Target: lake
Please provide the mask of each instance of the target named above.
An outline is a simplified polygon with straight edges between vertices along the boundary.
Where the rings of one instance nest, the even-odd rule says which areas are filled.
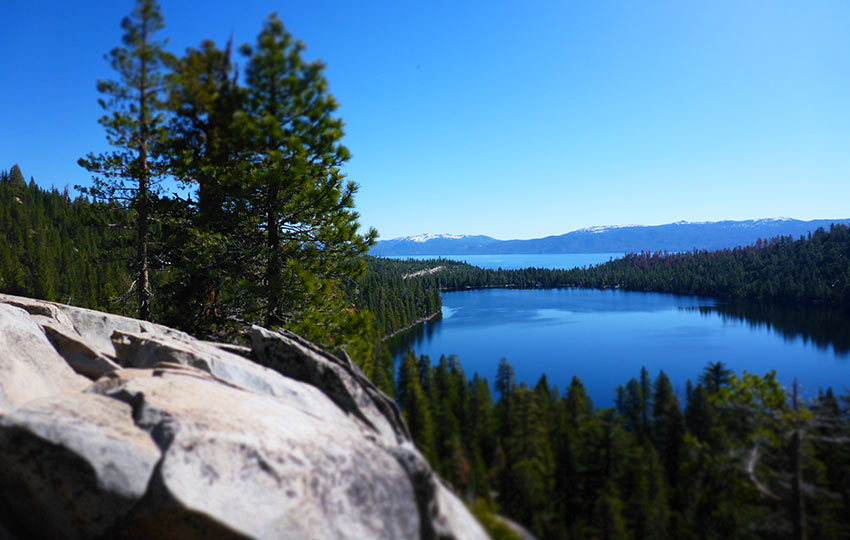
[[[522,269],[531,267],[555,269],[567,269],[600,264],[616,258],[623,257],[624,253],[570,253],[568,254],[512,254],[490,255],[473,255],[389,256],[385,258],[401,260],[412,259],[423,260],[441,258],[464,262],[483,268],[494,269],[501,268],[507,270]]]
[[[398,359],[409,347],[437,362],[441,354],[458,354],[468,378],[477,372],[493,383],[500,358],[505,357],[514,366],[518,382],[534,385],[543,373],[563,391],[575,374],[583,381],[596,405],[612,406],[615,387],[638,375],[642,366],[647,366],[654,380],[660,370],[666,371],[682,400],[687,379],[696,380],[709,361],[722,361],[740,375],[742,369],[761,375],[775,368],[782,383],[789,386],[798,377],[805,395],[814,396],[819,388],[833,387],[837,392],[850,388],[850,317],[845,309],[781,306],[752,303],[722,303],[710,298],[654,293],[566,288],[542,290],[491,289],[444,293],[442,318],[418,327],[392,340],[390,344]]]

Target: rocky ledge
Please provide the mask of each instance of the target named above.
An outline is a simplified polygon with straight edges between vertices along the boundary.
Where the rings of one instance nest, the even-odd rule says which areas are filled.
[[[28,298],[0,295],[0,538],[130,538],[443,539],[488,538],[458,498],[437,477],[413,445],[395,403],[375,387],[348,357],[333,355],[291,333],[253,327],[250,347],[200,341],[173,329],[133,319]]]

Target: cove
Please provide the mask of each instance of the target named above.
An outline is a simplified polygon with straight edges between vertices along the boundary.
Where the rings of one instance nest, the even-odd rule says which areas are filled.
[[[737,302],[729,303],[702,297],[610,290],[566,288],[541,290],[491,289],[443,293],[442,319],[426,323],[394,339],[389,344],[398,360],[411,347],[418,355],[427,354],[435,364],[441,355],[457,354],[469,379],[476,372],[493,383],[500,358],[505,357],[515,368],[517,380],[533,386],[544,372],[550,381],[564,391],[574,374],[583,381],[596,406],[612,406],[616,387],[639,375],[641,367],[645,365],[654,379],[662,369],[671,379],[680,399],[684,399],[686,380],[696,381],[708,361],[723,361],[738,374],[743,370],[761,375],[775,368],[782,384],[790,385],[796,376],[808,398],[829,386],[843,393],[850,385],[850,317],[845,309],[820,307],[784,306]]]

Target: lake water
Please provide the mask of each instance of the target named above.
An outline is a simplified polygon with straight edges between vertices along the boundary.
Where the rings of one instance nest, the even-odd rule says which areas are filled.
[[[568,254],[519,254],[485,255],[391,256],[386,258],[405,260],[410,259],[422,260],[440,258],[464,262],[483,268],[494,269],[500,268],[505,269],[522,269],[532,267],[555,269],[567,269],[600,264],[616,258],[623,257],[624,253],[572,253]]]
[[[543,373],[563,391],[575,374],[580,377],[597,406],[611,406],[616,386],[638,376],[642,365],[648,368],[654,380],[660,370],[665,370],[682,398],[687,379],[696,380],[708,361],[723,361],[739,375],[742,369],[761,375],[775,368],[782,383],[788,385],[797,377],[806,395],[813,396],[820,387],[832,386],[838,392],[850,388],[850,317],[847,310],[743,303],[727,304],[708,298],[667,294],[569,288],[542,290],[491,289],[444,293],[442,320],[430,322],[394,339],[390,344],[399,358],[410,346],[436,363],[441,354],[457,354],[469,378],[476,372],[493,383],[500,358],[505,357],[515,368],[517,380],[533,386]]]

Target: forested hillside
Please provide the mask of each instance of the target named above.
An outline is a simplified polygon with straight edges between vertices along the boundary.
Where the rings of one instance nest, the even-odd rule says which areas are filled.
[[[349,294],[354,304],[359,308],[369,312],[374,316],[376,325],[382,336],[390,336],[411,325],[439,315],[441,311],[441,300],[439,287],[419,276],[411,276],[417,271],[411,269],[409,265],[384,259],[367,257],[367,269],[364,276],[349,287]]]
[[[749,246],[717,251],[696,251],[684,253],[635,253],[593,268],[568,272],[564,280],[571,285],[598,288],[620,287],[627,289],[755,299],[768,299],[801,302],[817,302],[850,305],[850,228],[844,225],[832,225],[829,231],[820,229],[804,238],[778,237]]]
[[[574,286],[605,289],[609,288],[702,295],[715,297],[850,305],[850,228],[844,225],[832,225],[829,230],[820,229],[804,238],[782,237],[759,241],[753,245],[717,251],[698,250],[682,253],[652,252],[630,253],[621,258],[592,267],[563,270],[532,268],[517,270],[489,270],[446,259],[393,261],[404,273],[443,266],[442,271],[417,277],[429,286],[445,291],[497,287],[522,288],[548,288]]]
[[[846,443],[850,434],[850,393],[839,397],[829,388],[809,404],[779,386],[774,374],[734,376],[720,361],[707,366],[697,384],[687,383],[682,404],[668,377],[661,371],[653,381],[646,369],[616,389],[616,408],[595,409],[578,377],[563,391],[548,384],[545,374],[533,388],[514,382],[513,369],[503,358],[492,391],[488,382],[475,374],[469,379],[457,357],[441,357],[436,364],[411,352],[405,356],[399,369],[397,396],[414,439],[438,471],[462,494],[490,505],[532,529],[541,538],[679,539],[718,538],[850,538],[850,452]]]
[[[125,312],[131,280],[121,255],[110,250],[107,241],[107,230],[92,223],[92,208],[87,199],[81,197],[71,198],[68,192],[44,191],[33,182],[26,183],[19,167],[15,165],[8,171],[0,171],[0,292],[33,297],[117,313]]]

